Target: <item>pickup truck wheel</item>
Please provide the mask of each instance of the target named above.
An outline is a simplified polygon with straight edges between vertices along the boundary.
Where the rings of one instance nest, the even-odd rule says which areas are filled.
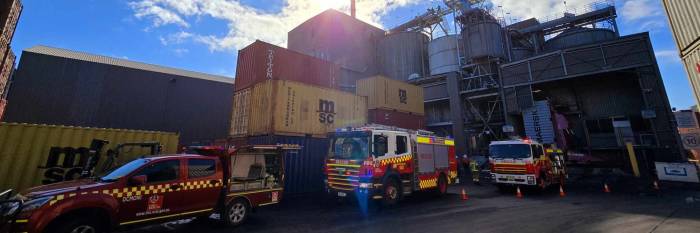
[[[236,199],[229,204],[226,209],[223,219],[226,225],[233,226],[237,226],[243,223],[247,218],[250,208],[247,202],[243,199]]]
[[[99,223],[99,221],[93,219],[87,218],[76,218],[70,220],[65,224],[61,224],[56,230],[50,232],[57,233],[102,233],[106,231],[103,228]]]
[[[395,205],[398,201],[400,197],[400,190],[398,186],[396,181],[394,179],[390,179],[383,184],[384,190],[384,200],[383,198],[384,205],[389,206]]]

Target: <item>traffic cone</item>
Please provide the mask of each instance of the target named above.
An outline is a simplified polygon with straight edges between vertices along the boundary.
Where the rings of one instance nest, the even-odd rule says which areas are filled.
[[[653,189],[656,191],[660,191],[660,188],[657,181],[655,180],[654,179],[653,185]]]
[[[611,192],[609,187],[608,187],[607,183],[604,183],[604,191],[603,189],[604,193],[610,193]]]
[[[566,195],[563,189],[563,187],[564,186],[560,185],[559,193],[560,197],[565,197]]]
[[[516,193],[516,197],[519,198],[523,198],[523,196],[519,187],[520,186],[517,186]]]
[[[468,201],[469,197],[465,190],[465,188],[462,188],[461,195],[461,199],[466,201],[467,199]]]

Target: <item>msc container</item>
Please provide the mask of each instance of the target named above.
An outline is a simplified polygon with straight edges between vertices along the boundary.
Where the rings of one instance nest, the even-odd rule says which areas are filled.
[[[0,98],[4,98],[5,94],[5,90],[7,90],[6,84],[7,85],[8,84],[10,76],[13,71],[16,57],[14,53],[10,50],[9,50],[5,56],[3,65],[0,68]]]
[[[679,49],[683,55],[691,48],[694,43],[700,43],[699,38],[700,40],[700,1],[694,0],[663,0],[663,1],[672,31]]]
[[[337,128],[362,125],[366,123],[367,109],[367,99],[363,97],[340,91],[327,88],[323,88],[285,80],[268,80],[253,87],[249,90],[240,91],[234,94],[234,102],[239,104],[234,107],[231,122],[238,125],[231,126],[230,135],[234,137],[268,135],[311,135],[315,137],[326,137],[328,132],[332,132]]]
[[[163,145],[162,154],[172,154],[176,152],[178,145],[178,134],[165,132],[130,130],[47,125],[10,123],[2,122],[0,126],[0,178],[0,190],[10,189],[23,190],[29,187],[40,185],[45,181],[59,181],[82,167],[78,158],[72,163],[67,163],[65,157],[59,160],[61,163],[53,163],[48,160],[50,151],[54,148],[72,148],[76,149],[83,148],[89,148],[93,139],[106,140],[110,143],[103,148],[101,160],[104,161],[107,149],[112,149],[118,144],[130,142],[136,142],[157,141]],[[115,164],[121,164],[139,156],[147,154],[145,149],[136,148],[121,155]]]
[[[362,79],[357,81],[357,85],[356,94],[360,96],[367,96],[368,109],[384,109],[393,110],[420,115],[424,115],[424,101],[423,88],[419,86],[413,85],[405,82],[392,79],[382,76],[376,76],[370,78]]]
[[[329,139],[298,136],[269,135],[271,136],[266,136],[248,137],[248,144],[297,144],[301,146],[301,150],[286,154],[285,161],[285,178],[284,182],[285,190],[285,195],[290,194],[303,194],[318,193],[322,192],[324,187],[323,178],[323,172],[324,160],[328,152],[329,144]]]
[[[401,128],[417,130],[418,129],[425,129],[425,116],[391,110],[381,109],[369,109],[368,112],[368,123],[372,123],[384,125],[393,126]]]
[[[237,65],[235,91],[246,89],[267,80],[289,80],[329,88],[337,88],[340,74],[340,67],[330,62],[306,55],[258,40],[239,51]]]

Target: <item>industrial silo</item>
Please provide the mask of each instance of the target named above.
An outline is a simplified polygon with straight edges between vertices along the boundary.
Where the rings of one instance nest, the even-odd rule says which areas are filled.
[[[459,35],[448,35],[429,41],[428,48],[430,75],[434,75],[457,71],[460,67],[459,60]]]
[[[401,32],[388,35],[378,42],[378,51],[381,64],[381,69],[383,74],[393,79],[405,81],[409,79],[409,76],[416,77],[423,77],[427,70],[427,60],[426,45],[428,41],[428,37],[422,33],[416,32]]]
[[[484,21],[472,22],[465,25],[462,31],[463,40],[465,45],[465,57],[471,59],[475,59],[487,57],[505,57],[504,48],[504,39],[501,25],[498,22],[490,20],[486,20]]]
[[[610,40],[616,39],[617,37],[614,31],[608,29],[592,28],[586,28],[578,27],[576,28],[568,29],[551,39],[545,42],[543,47],[545,51],[551,51],[575,47],[583,45],[592,44]]]

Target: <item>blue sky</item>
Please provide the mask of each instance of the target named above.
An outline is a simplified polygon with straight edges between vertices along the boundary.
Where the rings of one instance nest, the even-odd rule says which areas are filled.
[[[347,11],[349,1],[343,0],[131,0],[86,0],[82,1],[60,0],[23,0],[24,8],[12,45],[14,52],[19,55],[22,50],[37,45],[45,45],[172,67],[233,77],[235,73],[237,51],[257,38],[283,46],[286,44],[286,31],[308,18],[329,7]],[[619,16],[618,23],[622,35],[649,31],[672,106],[681,109],[695,104],[688,83],[686,74],[681,63],[660,2],[655,0],[615,0]],[[438,0],[358,0],[358,17],[367,22],[386,28],[390,28],[423,12],[428,7],[440,4]],[[510,12],[513,18],[524,19],[530,16],[553,15],[564,9],[581,9],[592,0],[568,0],[565,7],[562,0],[490,0],[494,6],[502,5],[505,12]]]

